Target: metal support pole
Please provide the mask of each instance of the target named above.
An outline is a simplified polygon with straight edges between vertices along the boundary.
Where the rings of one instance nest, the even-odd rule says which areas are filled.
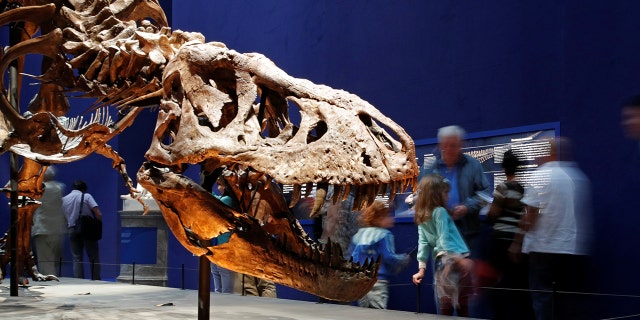
[[[10,183],[11,187],[10,198],[10,239],[9,241],[11,245],[10,252],[11,265],[10,274],[10,296],[18,296],[18,276],[19,272],[17,267],[18,263],[17,250],[17,233],[18,211],[18,195],[17,190],[18,186],[17,182],[18,176],[18,156],[12,153],[10,156]]]
[[[135,273],[136,263],[137,262],[133,261],[132,268],[132,284],[135,284]]]
[[[198,298],[198,320],[208,320],[210,312],[210,272],[211,272],[209,260],[203,255],[199,257],[199,275]]]
[[[10,155],[10,215],[10,256],[11,260],[10,281],[10,296],[18,296],[18,279],[17,258],[17,237],[18,207],[18,169],[19,171],[18,156],[12,152]],[[10,63],[9,72],[9,100],[12,106],[19,111],[18,82],[17,62],[15,60]],[[20,29],[19,31],[16,25],[12,24],[10,28],[10,45],[13,46],[18,42]]]

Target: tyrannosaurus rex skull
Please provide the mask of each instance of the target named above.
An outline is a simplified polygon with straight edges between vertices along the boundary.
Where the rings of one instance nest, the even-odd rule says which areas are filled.
[[[304,232],[291,213],[279,185],[289,184],[299,191],[302,185],[317,185],[316,203],[310,215],[315,215],[324,201],[327,188],[332,185],[335,202],[353,192],[355,196],[354,210],[371,203],[380,192],[394,194],[414,185],[417,172],[413,142],[404,130],[365,101],[352,94],[289,76],[262,55],[237,53],[220,43],[194,43],[182,47],[174,59],[168,63],[163,76],[164,96],[152,144],[146,155],[150,162],[138,173],[138,181],[152,193],[171,229],[184,246],[195,254],[207,256],[222,267],[278,282],[331,299],[347,301],[357,299],[369,290],[375,281],[378,265],[372,261],[364,266],[345,261],[338,245],[317,246]],[[240,203],[236,208],[229,208],[195,183],[175,173],[187,164],[199,164],[208,172],[220,172],[220,168],[225,168],[223,177]],[[291,108],[300,113],[300,126],[292,124],[289,115]],[[231,233],[230,242],[216,245],[212,240],[226,233]],[[294,202],[300,193],[295,191]]]

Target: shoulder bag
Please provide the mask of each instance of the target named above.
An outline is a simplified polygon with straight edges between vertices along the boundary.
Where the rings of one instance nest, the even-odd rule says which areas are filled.
[[[82,215],[82,208],[84,204],[84,191],[82,194],[78,220],[76,222],[76,232],[80,234],[80,236],[86,240],[96,241],[102,239],[102,221],[96,218],[92,210],[91,210],[91,215]]]

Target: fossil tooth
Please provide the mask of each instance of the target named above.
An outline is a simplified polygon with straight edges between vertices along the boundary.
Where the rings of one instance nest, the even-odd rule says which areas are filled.
[[[336,204],[337,204],[340,198],[340,194],[342,191],[342,186],[340,185],[333,185],[333,192],[332,196],[331,203]]]
[[[366,197],[367,202],[366,204],[367,206],[373,203],[375,200],[378,194],[378,186],[376,185],[370,185],[368,186],[367,195],[367,199]]]
[[[348,185],[348,184],[344,186],[342,196],[342,201],[346,201],[351,191],[351,185]]]
[[[374,272],[376,275],[376,277],[379,269],[378,268],[379,264],[380,266],[381,260],[381,255],[378,255],[376,262],[371,264],[368,271]],[[372,261],[373,263],[373,260]]]
[[[322,248],[320,247],[316,248],[315,247],[313,251],[312,252],[312,261],[316,263],[320,262],[320,257],[322,256],[321,251],[322,253]]]
[[[312,260],[312,252],[313,248],[311,246],[307,245],[305,246],[303,246],[303,248],[302,257],[307,259]]]
[[[362,265],[362,269],[366,271],[367,269],[368,271],[370,259],[368,258],[366,258]]]
[[[377,193],[380,195],[384,196],[387,192],[387,184],[383,183],[379,184]]]
[[[289,208],[292,208],[297,204],[301,197],[301,185],[297,184],[294,184],[293,186],[293,190],[291,196],[290,205],[289,203]]]
[[[333,243],[332,257],[331,261],[331,265],[340,265],[340,264],[344,258],[341,246],[337,243]]]
[[[328,187],[329,186],[325,183],[321,183],[323,184],[318,184],[316,192],[316,194],[313,207],[309,215],[310,218],[312,218],[318,214],[323,205],[324,205]]]
[[[273,178],[272,178],[267,175],[265,175],[265,183],[264,190],[267,190],[271,186],[273,182]]]
[[[411,184],[412,184],[412,180],[410,179],[404,179],[403,182],[403,187],[402,189],[403,191],[408,189]]]
[[[353,208],[354,207],[353,211],[358,211],[362,209],[364,203],[367,196],[368,187],[365,185],[361,186],[358,186],[355,199]]]
[[[396,194],[394,193],[390,193],[388,200],[388,203],[391,205],[393,202],[396,196]]]

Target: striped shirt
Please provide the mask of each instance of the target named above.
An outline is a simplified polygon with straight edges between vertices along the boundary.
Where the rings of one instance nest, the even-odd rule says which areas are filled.
[[[520,229],[518,224],[524,212],[524,206],[520,200],[521,200],[524,194],[524,188],[518,181],[506,181],[496,186],[493,196],[494,196],[493,205],[497,206],[501,209],[499,215],[496,220],[493,227],[494,230],[513,234],[518,233]]]

